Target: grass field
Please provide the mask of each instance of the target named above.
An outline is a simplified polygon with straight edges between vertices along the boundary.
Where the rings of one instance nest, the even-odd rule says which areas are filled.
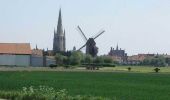
[[[45,72],[39,71],[13,71],[7,72],[9,71],[2,72],[1,70],[0,75],[0,90],[3,91],[18,91],[22,89],[22,87],[27,86],[36,86],[43,85],[53,87],[56,89],[64,89],[68,90],[69,94],[72,95],[89,95],[107,97],[112,98],[118,100],[168,100],[170,97],[170,74],[164,73],[165,74],[155,73],[144,73],[122,72],[71,72],[63,72],[49,71]]]

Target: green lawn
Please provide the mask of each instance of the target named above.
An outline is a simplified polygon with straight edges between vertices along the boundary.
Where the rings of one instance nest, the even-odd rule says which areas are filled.
[[[170,97],[170,74],[150,73],[142,73],[120,72],[39,72],[41,71],[37,72],[36,71],[32,72],[27,71],[23,72],[16,71],[14,72],[0,72],[0,90],[3,91],[16,91],[21,90],[22,87],[27,86],[36,86],[43,85],[53,87],[56,89],[67,89],[70,95],[89,95],[106,97],[113,98],[117,100],[168,100]]]

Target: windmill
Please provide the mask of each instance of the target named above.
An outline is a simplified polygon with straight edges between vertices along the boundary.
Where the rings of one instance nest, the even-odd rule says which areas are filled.
[[[95,39],[97,38],[105,32],[105,30],[103,30],[99,31],[96,35],[88,39],[85,35],[81,28],[79,26],[77,27],[79,32],[85,41],[86,42],[83,46],[78,49],[78,51],[79,51],[85,47],[86,47],[86,54],[89,54],[93,56],[94,57],[97,55],[98,51],[98,49],[96,45]]]

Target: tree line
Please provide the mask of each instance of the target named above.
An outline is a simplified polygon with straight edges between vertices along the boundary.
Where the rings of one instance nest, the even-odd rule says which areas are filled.
[[[140,64],[142,65],[151,66],[160,67],[164,67],[170,65],[170,58],[167,58],[163,56],[161,56],[157,55],[159,56],[149,57],[145,58]]]
[[[106,64],[109,68],[109,64],[111,66],[115,66],[115,65],[111,57],[107,56],[102,56],[92,57],[91,55],[82,53],[81,51],[74,51],[72,52],[60,53],[56,53],[55,57],[56,61],[56,64],[60,66],[68,65],[72,65],[72,66],[92,64],[94,65],[95,64],[99,66],[101,65],[106,66]]]

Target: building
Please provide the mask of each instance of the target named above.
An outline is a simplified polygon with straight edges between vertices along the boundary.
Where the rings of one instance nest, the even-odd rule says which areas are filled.
[[[65,41],[66,41],[65,35],[65,31],[63,31],[62,21],[61,10],[60,8],[58,20],[57,30],[54,29],[54,33],[53,48],[53,52],[54,54],[58,52],[65,52],[66,48],[65,45],[66,47],[65,43],[66,45]]]
[[[32,50],[31,59],[31,66],[36,67],[46,67],[51,65],[51,64],[55,65],[56,64],[55,57],[50,55],[51,51],[50,53],[50,50],[45,51],[41,49],[38,49],[37,45],[36,48]]]
[[[139,54],[137,55],[133,55],[128,57],[128,64],[133,64],[131,65],[138,64],[139,64],[144,61],[144,59],[148,58],[155,57],[155,54]]]
[[[115,49],[111,47],[111,49],[109,53],[107,54],[112,57],[114,61],[116,61],[120,63],[126,63],[127,61],[127,53],[124,52],[126,51],[121,49],[121,47],[119,50],[118,44],[116,48],[117,49]]]
[[[31,48],[29,43],[0,43],[0,65],[3,66],[30,66],[31,58]]]

